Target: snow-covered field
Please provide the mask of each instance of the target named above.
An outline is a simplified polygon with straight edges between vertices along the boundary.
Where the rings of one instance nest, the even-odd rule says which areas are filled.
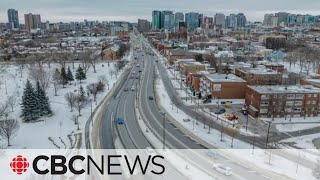
[[[20,124],[20,129],[11,140],[11,146],[8,148],[17,149],[25,148],[40,149],[60,148],[62,149],[74,147],[75,148],[83,148],[85,147],[84,143],[85,137],[84,131],[86,122],[91,114],[91,103],[81,111],[81,116],[79,118],[79,131],[77,126],[71,118],[79,113],[74,109],[71,113],[64,96],[67,92],[73,92],[77,93],[81,84],[75,80],[71,85],[67,84],[65,88],[61,88],[58,92],[58,96],[55,96],[53,85],[51,85],[47,91],[53,113],[54,113],[52,117],[41,117],[39,122],[29,123],[22,122],[20,116],[21,108],[18,104],[14,109],[14,113],[10,111],[9,116],[19,120]],[[14,65],[8,65],[5,72],[0,75],[2,83],[0,91],[0,103],[2,104],[6,101],[8,96],[14,95],[20,103],[23,94],[23,90],[27,79],[30,78],[29,73],[29,69],[25,67],[21,79],[18,71],[18,67]],[[94,109],[113,86],[117,79],[115,75],[111,77],[109,73],[114,68],[114,63],[100,62],[96,65],[97,73],[94,73],[91,66],[87,73],[87,79],[81,83],[85,91],[88,84],[98,82],[99,76],[105,76],[108,82],[109,88],[106,84],[105,91],[97,95],[97,102],[92,102],[92,111]],[[50,69],[52,72],[56,68],[61,68],[61,64],[52,64]],[[6,141],[1,141],[0,144],[3,147],[7,147]],[[75,63],[75,69],[73,72],[73,76],[75,76],[75,71],[79,64]],[[6,80],[7,94],[4,86],[5,82]],[[66,66],[70,66],[72,70],[72,64],[66,64]],[[43,66],[49,70],[49,68],[45,65]],[[125,58],[129,59],[131,55]],[[119,77],[121,72],[116,76]],[[91,94],[91,99],[93,98]]]

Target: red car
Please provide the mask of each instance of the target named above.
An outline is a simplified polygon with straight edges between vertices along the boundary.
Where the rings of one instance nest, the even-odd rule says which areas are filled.
[[[234,115],[229,115],[228,120],[233,121],[238,119],[238,117]]]

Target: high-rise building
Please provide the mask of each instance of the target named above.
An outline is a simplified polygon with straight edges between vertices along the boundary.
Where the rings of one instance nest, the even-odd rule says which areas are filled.
[[[226,28],[236,28],[237,26],[237,15],[233,14],[230,14],[230,15],[226,17],[226,22],[225,25],[226,23]]]
[[[221,13],[217,13],[214,18],[215,24],[217,26],[221,26],[221,28],[225,28],[225,15]]]
[[[293,14],[289,14],[287,19],[287,23],[290,24],[296,24],[297,22],[297,15]]]
[[[164,10],[166,11],[162,11],[161,14],[161,28],[163,28],[169,30],[173,30],[174,24],[174,16],[172,11]]]
[[[150,30],[150,22],[146,20],[142,19],[138,19],[138,22],[137,27],[138,31],[142,33],[142,32],[146,32]]]
[[[282,23],[284,23],[286,26],[287,22],[289,13],[284,12],[281,12],[277,13],[274,15],[278,17],[278,25]]]
[[[184,22],[184,13],[180,12],[176,12],[174,16],[174,32],[178,32],[180,27],[179,24],[182,22]]]
[[[175,20],[176,24],[178,22],[184,22],[184,13],[182,12],[176,12],[175,15]]]
[[[198,27],[199,23],[199,13],[191,12],[187,13],[185,15],[185,23],[187,27],[188,32],[192,32]]]
[[[161,29],[161,13],[160,11],[156,11],[156,10],[152,12],[152,29]]]
[[[272,14],[265,14],[264,17],[263,25],[268,26],[272,26],[272,21],[271,20],[274,15]]]
[[[243,13],[238,13],[236,16],[236,22],[237,20],[236,25],[237,23],[237,28],[244,28],[245,27],[247,22],[246,17]]]
[[[203,14],[199,14],[198,23],[199,21],[198,28],[199,26],[200,28],[203,21],[203,17],[204,19]]]
[[[41,16],[39,14],[35,15],[37,14],[28,13],[30,14],[26,14],[24,15],[25,21],[25,27],[27,31],[30,31],[32,29],[36,29],[41,27]]]
[[[14,9],[8,9],[8,18],[9,28],[11,29],[15,29],[19,28],[19,22],[18,11]]]
[[[276,27],[280,24],[279,21],[278,16],[272,16],[271,19],[271,25],[272,27]]]
[[[213,28],[214,20],[214,19],[215,18],[206,16],[203,18],[202,25],[201,27],[206,29],[210,29]]]

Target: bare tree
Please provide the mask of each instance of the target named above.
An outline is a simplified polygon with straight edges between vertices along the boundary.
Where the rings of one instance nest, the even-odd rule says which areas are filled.
[[[81,59],[82,64],[82,68],[83,68],[85,73],[87,73],[87,71],[88,71],[93,60],[92,61],[94,54],[93,56],[93,51],[89,50],[87,51],[86,51],[82,53],[79,56],[80,61]],[[93,69],[94,67],[94,72],[96,72],[95,69],[95,59],[94,61],[94,65]]]
[[[19,122],[17,120],[13,119],[4,119],[6,120],[1,120],[0,123],[0,136],[5,139],[7,140],[8,146],[12,146],[10,144],[10,138],[18,131],[19,127]]]
[[[73,111],[73,107],[75,107],[77,99],[77,96],[72,92],[67,93],[65,96],[65,100],[66,98],[67,103],[71,110],[70,109],[71,113]]]
[[[87,85],[86,89],[87,87],[87,92],[88,92],[93,95],[95,103],[96,101],[96,97],[99,91],[98,87],[98,83],[92,83],[88,85]]]
[[[78,96],[76,99],[75,103],[75,107],[78,111],[80,117],[81,115],[81,110],[87,106],[91,101],[90,99],[86,97],[82,97]]]
[[[46,91],[50,86],[52,78],[51,80],[52,75],[51,77],[51,71],[47,71],[42,68],[37,67],[33,66],[35,67],[31,67],[30,74],[31,79],[35,81],[35,82],[39,81],[40,82],[40,86]]]
[[[78,115],[72,115],[71,120],[74,122],[75,126],[78,122]]]
[[[14,108],[17,104],[17,101],[15,97],[13,96],[9,96],[7,100],[7,103],[9,107],[10,105],[12,112],[14,112]]]
[[[114,74],[115,74],[115,70],[114,69],[110,69],[109,74],[111,76],[111,80]]]
[[[4,117],[7,113],[8,108],[9,106],[8,102],[3,103],[5,104],[0,104],[0,118]]]

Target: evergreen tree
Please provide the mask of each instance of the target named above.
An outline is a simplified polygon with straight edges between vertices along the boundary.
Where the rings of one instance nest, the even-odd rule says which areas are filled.
[[[63,87],[64,89],[64,87],[68,82],[67,74],[64,66],[63,68],[62,66],[61,71],[61,78]]]
[[[76,79],[80,81],[81,84],[81,80],[82,80],[86,79],[86,75],[82,67],[81,68],[80,64],[76,72]]]
[[[73,75],[69,66],[68,65],[67,78],[69,82],[74,81],[74,79]]]
[[[52,112],[51,109],[49,101],[49,99],[46,94],[46,93],[40,85],[40,83],[38,80],[36,86],[37,86],[36,93],[38,108],[37,110],[39,115],[42,116],[48,115]]]
[[[21,106],[22,112],[20,116],[23,120],[23,121],[27,121],[36,120],[39,116],[37,109],[38,109],[37,100],[37,99],[34,88],[33,89],[32,85],[28,79],[27,81],[24,90],[22,98],[22,102]]]

